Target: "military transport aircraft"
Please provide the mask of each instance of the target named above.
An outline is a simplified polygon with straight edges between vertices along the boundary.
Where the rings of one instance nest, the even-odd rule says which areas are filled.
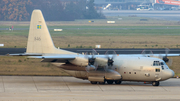
[[[168,62],[168,56],[179,56],[179,54],[164,54],[158,55],[160,54],[146,55],[139,54],[129,55],[123,55],[115,54],[107,55],[109,54],[103,55],[97,55],[93,53],[92,55],[80,54],[60,49],[55,48],[43,16],[41,10],[34,10],[32,14],[31,18],[27,47],[26,53],[15,54],[11,54],[9,55],[16,56],[27,56],[30,58],[38,58],[43,60],[40,62],[50,62],[58,67],[63,69],[64,71],[73,76],[81,79],[88,80],[93,84],[105,84],[106,82],[109,84],[113,84],[115,81],[115,84],[120,84],[122,80],[123,81],[131,81],[148,82],[152,83],[153,86],[159,86],[159,82],[165,80],[166,80],[174,76],[174,74],[173,70],[169,69],[165,62]]]

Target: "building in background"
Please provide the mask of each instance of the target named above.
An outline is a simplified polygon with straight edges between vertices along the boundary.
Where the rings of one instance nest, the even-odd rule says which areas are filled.
[[[155,8],[158,10],[180,10],[180,0],[155,0]]]
[[[95,4],[97,9],[106,10],[177,10],[179,9],[174,9],[172,8],[176,8],[180,7],[180,0],[95,0]]]

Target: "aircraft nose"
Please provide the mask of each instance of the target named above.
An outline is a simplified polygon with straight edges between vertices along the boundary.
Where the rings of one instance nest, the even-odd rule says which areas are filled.
[[[165,71],[164,70],[165,77],[164,75],[164,80],[166,80],[170,78],[174,77],[175,74],[173,70],[169,69]]]
[[[173,70],[169,70],[168,72],[168,76],[169,78],[174,77],[175,74]]]
[[[172,69],[170,74],[172,78],[173,77],[174,77],[175,74],[173,70]]]

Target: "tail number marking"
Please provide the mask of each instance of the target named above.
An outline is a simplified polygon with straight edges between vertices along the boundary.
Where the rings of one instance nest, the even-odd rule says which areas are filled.
[[[34,37],[34,41],[41,41],[41,38],[39,37]]]

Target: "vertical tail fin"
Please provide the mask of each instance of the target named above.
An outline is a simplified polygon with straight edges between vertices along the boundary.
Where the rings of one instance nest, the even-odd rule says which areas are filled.
[[[69,51],[62,50],[55,48],[54,44],[53,43],[52,39],[46,24],[43,16],[41,10],[35,10],[32,12],[31,19],[29,33],[27,45],[27,48],[26,53],[40,53],[61,54],[74,54],[73,52],[69,52]]]

